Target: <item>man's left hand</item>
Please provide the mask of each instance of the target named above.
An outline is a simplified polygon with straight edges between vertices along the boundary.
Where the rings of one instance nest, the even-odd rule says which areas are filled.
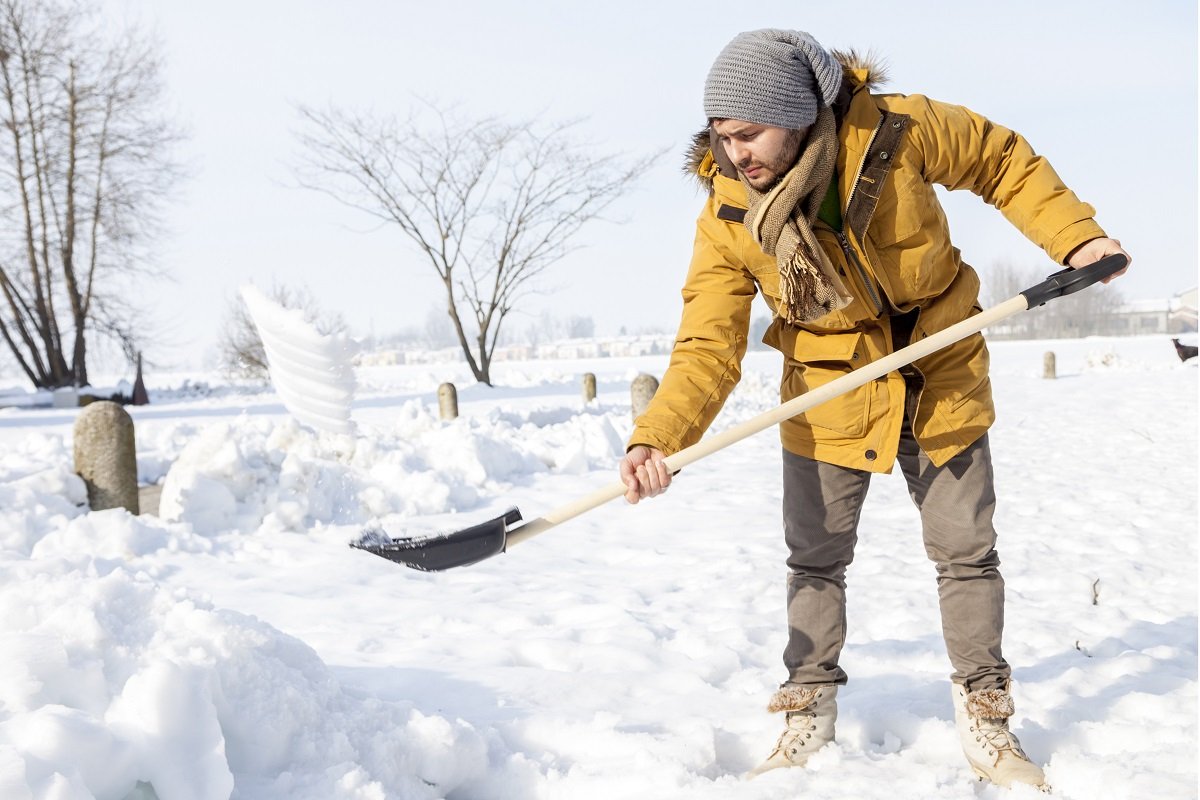
[[[1070,256],[1067,263],[1071,268],[1078,269],[1089,265],[1110,255],[1123,254],[1132,264],[1132,258],[1121,246],[1119,240],[1108,238],[1098,238],[1087,242],[1076,249]],[[1101,281],[1106,284],[1125,273],[1128,268],[1128,263],[1125,268]]]

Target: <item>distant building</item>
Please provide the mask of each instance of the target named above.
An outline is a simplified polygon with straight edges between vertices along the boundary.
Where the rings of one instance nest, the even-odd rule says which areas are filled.
[[[527,344],[516,344],[497,347],[493,355],[493,362],[508,361],[520,361],[529,360],[534,357],[534,348]]]
[[[1193,287],[1167,299],[1131,300],[1122,305],[1106,320],[1100,333],[1115,335],[1137,335],[1193,332],[1197,330],[1197,288]]]
[[[656,355],[669,352],[674,341],[674,336],[667,334],[657,335],[624,336],[611,340],[600,341],[602,355],[612,357],[633,357],[649,355]]]
[[[1138,335],[1167,333],[1171,315],[1172,301],[1163,299],[1128,300],[1105,320],[1103,333],[1114,335]]]
[[[596,341],[583,339],[569,339],[552,345],[551,358],[566,359],[596,358],[600,356],[600,347]],[[539,347],[539,356],[542,351]]]
[[[1172,307],[1168,321],[1168,333],[1176,333],[1193,332],[1197,331],[1197,287],[1193,287],[1178,294],[1172,301]]]
[[[359,366],[369,367],[382,366],[393,366],[405,363],[405,353],[398,350],[375,350],[377,351],[362,352],[355,355],[355,364]]]

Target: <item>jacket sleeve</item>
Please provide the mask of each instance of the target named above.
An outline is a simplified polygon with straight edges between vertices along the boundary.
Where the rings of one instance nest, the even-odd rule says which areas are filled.
[[[994,206],[1029,239],[1042,248],[1058,263],[1065,263],[1068,256],[1079,244],[1106,235],[1094,219],[1096,209],[1082,201],[1067,187],[1047,160],[1035,152],[1023,136],[963,107],[934,101],[919,95],[909,96],[911,121],[910,140],[922,151],[925,179],[953,190],[967,188]]]
[[[629,447],[644,443],[669,455],[697,442],[717,415],[740,376],[740,364],[746,350],[750,313],[757,286],[736,251],[740,244],[729,224],[716,218],[716,200],[710,197],[697,223],[696,238],[692,260],[683,290],[683,313],[667,370],[646,412],[636,420]]]

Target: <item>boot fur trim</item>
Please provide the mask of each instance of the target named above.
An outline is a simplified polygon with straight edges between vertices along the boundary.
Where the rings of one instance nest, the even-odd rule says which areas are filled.
[[[965,703],[965,709],[969,717],[988,719],[1006,719],[1014,715],[1015,709],[1011,695],[1005,691],[997,689],[974,691],[967,695]]]
[[[774,694],[769,703],[767,709],[769,713],[798,711],[802,710],[813,704],[819,691],[825,687],[815,686],[783,686]]]

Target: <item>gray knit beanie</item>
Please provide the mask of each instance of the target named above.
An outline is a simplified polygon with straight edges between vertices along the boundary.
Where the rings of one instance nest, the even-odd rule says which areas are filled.
[[[842,81],[842,67],[809,33],[779,29],[764,29],[740,33],[720,53],[709,71],[704,90],[704,112],[708,119],[734,119],[791,129],[805,128],[815,122],[820,105],[830,105],[836,97]]]

